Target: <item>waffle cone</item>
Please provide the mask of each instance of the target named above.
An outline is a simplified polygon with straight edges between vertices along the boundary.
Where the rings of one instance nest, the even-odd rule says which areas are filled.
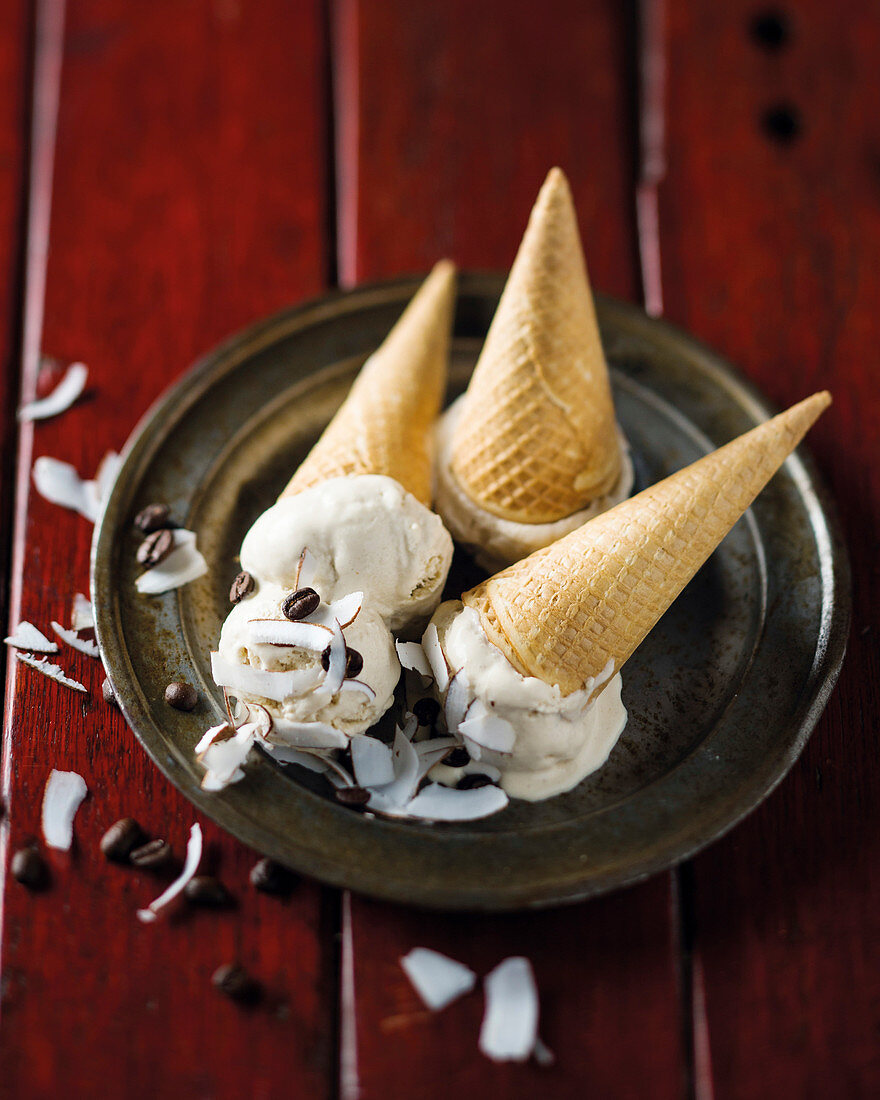
[[[502,518],[527,523],[552,522],[570,515],[613,488],[620,474],[620,456],[608,372],[601,344],[571,193],[564,172],[554,167],[542,187],[471,380],[453,438],[451,468],[465,492],[483,509]]]
[[[615,672],[620,669],[757,496],[832,399],[822,391],[589,522],[576,531],[491,578],[462,596],[463,602],[477,610],[488,637],[522,674],[538,677],[569,695],[601,675],[612,661]]]
[[[344,402],[281,495],[287,497],[334,477],[362,474],[381,474],[395,479],[421,502],[430,505],[433,425],[438,415],[446,387],[450,334],[455,296],[455,268],[450,261],[440,261],[426,279],[378,350],[366,361]]]

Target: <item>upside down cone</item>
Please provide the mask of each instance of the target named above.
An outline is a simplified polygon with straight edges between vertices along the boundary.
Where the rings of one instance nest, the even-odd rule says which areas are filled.
[[[446,385],[450,334],[455,296],[455,267],[450,261],[441,261],[434,267],[378,350],[365,362],[346,399],[281,495],[287,497],[334,477],[362,474],[381,474],[395,479],[421,502],[430,505],[433,425],[438,416]]]
[[[592,520],[565,537],[485,581],[462,596],[464,604],[478,610],[485,633],[522,674],[537,677],[569,694],[600,676],[610,663],[618,671],[772,477],[832,399],[822,391]]]

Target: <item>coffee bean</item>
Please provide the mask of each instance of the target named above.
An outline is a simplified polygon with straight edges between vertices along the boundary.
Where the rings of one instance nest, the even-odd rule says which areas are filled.
[[[297,876],[281,864],[267,858],[259,861],[252,869],[250,873],[250,881],[255,888],[265,893],[282,896],[290,892],[297,883]]]
[[[298,590],[289,595],[283,602],[281,608],[283,614],[289,621],[297,621],[305,618],[316,610],[320,604],[320,597],[316,591],[307,587]]]
[[[100,842],[100,850],[107,859],[119,862],[127,862],[132,851],[143,844],[144,834],[139,824],[129,816],[115,822],[105,833]]]
[[[154,503],[147,506],[138,513],[134,520],[134,526],[144,534],[148,534],[170,526],[169,517],[169,509],[167,505]]]
[[[462,747],[456,747],[449,755],[444,758],[443,762],[446,766],[457,768],[466,766],[470,761],[470,756],[466,748]]]
[[[362,654],[358,651],[352,648],[346,647],[346,659],[345,678],[355,678],[359,675],[363,668],[364,662]]]
[[[235,578],[230,589],[229,599],[232,604],[236,604],[253,592],[255,585],[254,579],[250,573],[242,570]]]
[[[108,678],[104,678],[101,688],[103,699],[107,703],[118,707],[118,703],[111,684]]]
[[[166,528],[154,531],[142,542],[137,551],[136,556],[137,562],[145,567],[150,568],[160,563],[172,550],[174,543],[172,532]]]
[[[48,868],[41,854],[35,847],[30,846],[18,850],[14,854],[11,861],[11,873],[18,882],[32,890],[42,889],[48,882]]]
[[[168,704],[176,709],[189,712],[193,710],[198,702],[198,693],[191,685],[181,682],[172,682],[167,685],[164,695],[165,700]]]
[[[488,776],[480,774],[469,774],[458,780],[457,789],[462,790],[467,790],[481,788],[492,784],[492,780]]]
[[[329,644],[322,652],[320,661],[322,669],[329,672],[331,648]]]
[[[436,700],[430,697],[426,697],[416,701],[413,706],[413,712],[418,722],[419,726],[433,726],[440,712],[440,705]]]
[[[355,807],[361,807],[366,805],[370,798],[370,792],[360,787],[347,787],[345,788],[337,788],[335,792],[336,800],[344,805]]]
[[[226,996],[233,1000],[243,1004],[252,1004],[259,1000],[261,993],[259,983],[254,979],[240,966],[236,964],[226,964],[217,968],[212,977],[212,982],[215,987]]]
[[[171,862],[173,855],[171,847],[165,840],[157,838],[132,850],[129,856],[130,862],[136,866],[151,870],[163,868]]]
[[[221,882],[212,876],[196,876],[187,883],[184,889],[184,895],[189,902],[200,906],[216,908],[226,907],[232,903],[232,896]]]

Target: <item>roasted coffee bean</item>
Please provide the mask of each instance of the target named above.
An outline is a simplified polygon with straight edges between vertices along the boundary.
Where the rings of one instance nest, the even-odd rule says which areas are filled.
[[[457,789],[462,790],[467,790],[481,788],[492,784],[492,780],[488,776],[480,774],[468,774],[461,778],[457,785]]]
[[[329,672],[331,647],[329,645],[322,651],[320,660],[322,669]]]
[[[236,604],[253,592],[255,585],[254,579],[250,573],[242,570],[235,578],[230,588],[229,599],[232,604]]]
[[[149,534],[170,526],[169,517],[169,509],[167,505],[154,503],[147,506],[138,513],[134,520],[134,526],[144,534]]]
[[[370,798],[370,792],[360,787],[337,788],[335,794],[336,800],[342,804],[354,807],[361,807],[366,805]]]
[[[159,564],[169,554],[173,547],[174,539],[171,531],[165,528],[153,532],[142,542],[137,551],[136,558],[138,563],[149,568]]]
[[[440,705],[436,700],[430,697],[426,697],[416,701],[413,706],[413,713],[418,722],[419,726],[433,726],[440,712]]]
[[[176,709],[184,711],[192,711],[198,703],[198,693],[191,685],[181,682],[172,682],[167,685],[164,695],[165,700],[168,704]]]
[[[105,702],[118,707],[118,702],[109,679],[105,677],[102,683],[101,689],[103,698]]]
[[[355,678],[359,675],[363,668],[364,662],[362,654],[358,651],[350,647],[346,647],[346,659],[345,678]]]
[[[282,896],[290,892],[297,883],[297,876],[286,867],[272,860],[266,858],[259,861],[252,869],[250,873],[250,881],[255,888],[265,893]]]
[[[298,590],[289,595],[283,602],[281,608],[283,614],[289,621],[298,621],[303,619],[314,612],[320,604],[320,598],[317,592],[307,587]]]
[[[466,766],[470,761],[470,756],[466,748],[462,747],[457,747],[441,762],[448,766],[457,768]]]
[[[14,854],[11,861],[11,873],[18,882],[30,889],[40,889],[48,883],[48,868],[40,852],[33,845],[18,850]]]
[[[132,850],[129,855],[130,862],[136,866],[151,870],[165,867],[171,862],[173,855],[171,847],[165,840],[157,838]]]
[[[189,902],[200,906],[216,908],[226,907],[232,903],[232,896],[221,882],[212,876],[195,876],[184,887],[184,895]]]
[[[240,966],[236,964],[226,964],[217,968],[212,977],[212,983],[218,990],[231,999],[244,1004],[252,1004],[259,1000],[261,993],[259,983],[254,979]]]
[[[107,859],[119,862],[127,862],[132,851],[143,844],[145,838],[144,833],[139,824],[133,818],[127,817],[116,821],[105,833],[100,842],[100,850]]]

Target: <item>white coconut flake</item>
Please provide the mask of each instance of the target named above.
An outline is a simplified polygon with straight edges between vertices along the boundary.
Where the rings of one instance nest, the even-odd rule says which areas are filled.
[[[54,632],[68,645],[78,651],[94,658],[100,658],[100,652],[96,642],[93,640],[79,638],[76,631],[72,630],[68,630],[55,621],[51,621],[51,625]]]
[[[324,625],[305,622],[274,619],[249,620],[247,627],[249,641],[254,644],[264,644],[297,647],[320,654],[331,643],[332,629]]]
[[[426,1007],[433,1011],[439,1011],[475,987],[476,974],[463,964],[431,949],[416,946],[400,960],[401,966]]]
[[[449,669],[440,643],[436,625],[431,623],[427,628],[422,639],[422,647],[429,665],[436,684],[437,690],[442,693],[447,689],[449,682]]]
[[[34,462],[33,477],[35,486],[40,495],[50,502],[77,512],[93,522],[96,518],[93,499],[85,490],[85,483],[72,465],[47,456],[41,456]]]
[[[137,911],[138,919],[145,923],[151,923],[155,922],[159,913],[184,890],[188,882],[195,876],[201,860],[203,843],[202,832],[199,824],[195,823],[191,828],[183,871],[179,877],[171,883],[167,889],[146,908]]]
[[[95,627],[94,617],[93,608],[90,600],[80,593],[76,593],[74,599],[72,618],[72,628],[77,631]]]
[[[243,778],[244,774],[242,767],[256,739],[259,726],[255,723],[246,723],[236,730],[234,736],[221,741],[214,738],[201,752],[199,762],[207,770],[201,784],[203,790],[214,792],[221,790]]]
[[[456,738],[448,737],[424,741],[415,746],[420,761],[419,766],[419,781],[436,765],[443,760],[459,743]]]
[[[317,563],[315,557],[309,552],[308,548],[304,548],[301,554],[297,572],[295,586],[297,590],[306,587],[313,588],[317,572]]]
[[[229,723],[224,722],[207,730],[194,748],[194,753],[198,757],[207,750],[220,735],[228,731],[230,735],[234,734],[234,729]]]
[[[516,738],[516,732],[511,723],[494,713],[479,699],[468,709],[467,716],[458,726],[458,732],[469,741],[487,749],[503,754],[512,752]]]
[[[18,412],[18,421],[30,421],[51,418],[69,409],[83,392],[87,381],[88,371],[85,365],[80,362],[71,363],[61,380],[52,392],[42,399],[35,400],[21,407]]]
[[[468,679],[463,670],[458,670],[449,682],[445,702],[445,714],[448,731],[452,733],[456,732],[467,714],[469,706],[473,700]]]
[[[83,693],[88,694],[87,688],[77,681],[66,676],[61,667],[50,662],[45,658],[37,658],[33,654],[18,652],[17,656],[18,660],[26,664],[59,683],[72,689]]]
[[[265,744],[261,746],[278,762],[284,764],[295,764],[303,767],[310,771],[318,773],[325,773],[328,769],[328,763],[324,758],[314,753],[281,745]]]
[[[365,734],[352,737],[350,745],[354,775],[358,785],[364,788],[379,787],[393,782],[395,775],[391,747],[375,738]]]
[[[77,772],[52,770],[46,783],[42,805],[42,831],[47,847],[69,852],[73,841],[73,822],[78,809],[88,792],[84,779]]]
[[[538,1041],[538,1026],[539,1008],[538,993],[531,965],[525,957],[509,957],[498,965],[484,980],[486,1004],[479,1040],[479,1047],[482,1053],[493,1061],[526,1061],[533,1052]]]
[[[396,731],[392,755],[394,775],[393,781],[372,789],[368,805],[370,809],[392,814],[401,812],[414,795],[419,781],[419,757],[406,732],[406,728],[402,729],[398,727]]]
[[[405,806],[405,815],[424,820],[453,822],[475,820],[490,816],[505,808],[508,804],[508,797],[501,788],[489,785],[478,788],[460,790],[432,783],[427,786]]]
[[[301,695],[315,687],[323,679],[323,672],[320,667],[282,671],[268,671],[226,661],[218,652],[211,652],[212,675],[218,686],[228,688],[232,691],[280,702],[289,697]]]
[[[331,696],[340,690],[345,678],[346,658],[346,645],[342,631],[338,621],[334,619],[332,624],[335,628],[330,644],[328,668],[324,682],[323,687]]]
[[[417,673],[426,680],[433,681],[434,676],[422,646],[417,642],[403,642],[399,640],[395,642],[399,661],[403,667]]]
[[[180,587],[204,575],[208,570],[207,562],[196,547],[196,533],[176,528],[172,533],[174,540],[174,547],[164,560],[148,570],[136,579],[136,588],[142,595],[158,595]]]
[[[49,639],[32,624],[26,621],[22,621],[10,636],[5,638],[5,644],[14,648],[43,653],[57,653],[59,648],[57,644]]]
[[[84,491],[95,520],[99,517],[104,503],[109,496],[117,477],[122,464],[121,456],[115,452],[111,451],[104,455],[93,480],[84,482]]]
[[[354,622],[361,610],[363,603],[363,592],[353,592],[334,601],[329,606],[330,613],[343,630]]]

